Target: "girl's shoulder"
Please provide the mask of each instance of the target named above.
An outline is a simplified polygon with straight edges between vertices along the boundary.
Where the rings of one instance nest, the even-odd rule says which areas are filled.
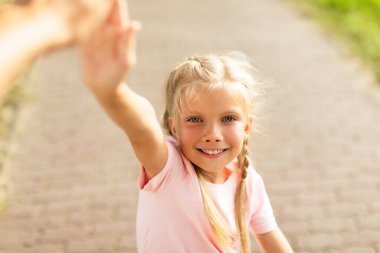
[[[247,173],[248,171],[247,175],[248,177],[252,177],[253,179],[258,178],[260,178],[261,177],[259,173],[257,171],[253,166],[254,165],[249,165],[248,169]]]
[[[179,144],[176,138],[170,135],[166,135],[165,138],[166,142],[171,144],[175,146],[178,146]]]
[[[248,190],[252,191],[253,190],[258,187],[261,188],[264,184],[263,178],[262,177],[255,168],[251,165],[249,165],[247,173],[246,183]]]

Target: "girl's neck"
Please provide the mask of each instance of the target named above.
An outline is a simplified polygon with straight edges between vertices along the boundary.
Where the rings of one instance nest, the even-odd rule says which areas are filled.
[[[200,174],[201,174],[205,181],[214,184],[221,184],[227,181],[232,172],[229,169],[225,168],[224,168],[217,173],[210,173],[205,171],[197,166],[193,164],[194,168],[197,169]]]

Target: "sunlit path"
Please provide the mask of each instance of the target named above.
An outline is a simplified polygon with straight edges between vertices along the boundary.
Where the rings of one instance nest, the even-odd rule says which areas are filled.
[[[267,101],[257,122],[262,133],[252,137],[252,153],[256,169],[263,175],[279,224],[297,253],[380,253],[379,235],[380,223],[380,174],[377,169],[380,162],[380,91],[374,85],[370,76],[355,60],[348,57],[339,46],[314,24],[297,13],[291,6],[280,0],[218,1],[197,1],[173,0],[161,1],[135,0],[130,2],[131,17],[141,21],[143,26],[138,43],[138,64],[129,81],[131,86],[152,101],[157,108],[162,108],[162,85],[168,72],[180,58],[196,52],[239,50],[249,55],[265,81],[271,86],[267,91]],[[78,59],[75,51],[67,50],[39,60],[32,71],[30,87],[33,99],[23,108],[7,162],[14,188],[11,204],[7,212],[0,214],[0,253],[21,253],[26,252],[101,253],[135,253],[135,219],[137,199],[137,180],[139,165],[133,155],[126,136],[111,122],[81,82]]]

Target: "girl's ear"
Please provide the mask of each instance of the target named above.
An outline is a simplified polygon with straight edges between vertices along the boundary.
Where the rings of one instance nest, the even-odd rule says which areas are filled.
[[[249,115],[246,121],[246,124],[244,130],[246,134],[248,134],[252,131],[253,127],[253,116],[251,115]]]
[[[175,127],[174,120],[171,116],[168,120],[169,120],[169,124],[172,135],[175,137],[177,136],[177,132]]]

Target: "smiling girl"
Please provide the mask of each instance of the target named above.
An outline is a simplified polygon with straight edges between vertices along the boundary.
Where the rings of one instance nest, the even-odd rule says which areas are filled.
[[[249,230],[254,234],[264,252],[279,253],[293,252],[287,241],[278,227],[262,179],[251,165],[248,155],[248,139],[253,123],[253,114],[259,87],[252,76],[247,59],[238,53],[219,55],[213,54],[190,57],[179,63],[170,74],[166,86],[166,108],[163,119],[163,127],[166,131],[167,137],[163,132],[152,106],[147,100],[130,89],[122,79],[134,63],[135,55],[134,40],[138,25],[134,22],[128,22],[126,15],[119,10],[115,10],[113,15],[99,32],[97,36],[83,48],[83,69],[86,82],[101,104],[117,124],[126,132],[136,155],[142,165],[139,181],[139,202],[137,216],[137,244],[139,252],[171,252],[175,253],[196,252],[250,252]]]

